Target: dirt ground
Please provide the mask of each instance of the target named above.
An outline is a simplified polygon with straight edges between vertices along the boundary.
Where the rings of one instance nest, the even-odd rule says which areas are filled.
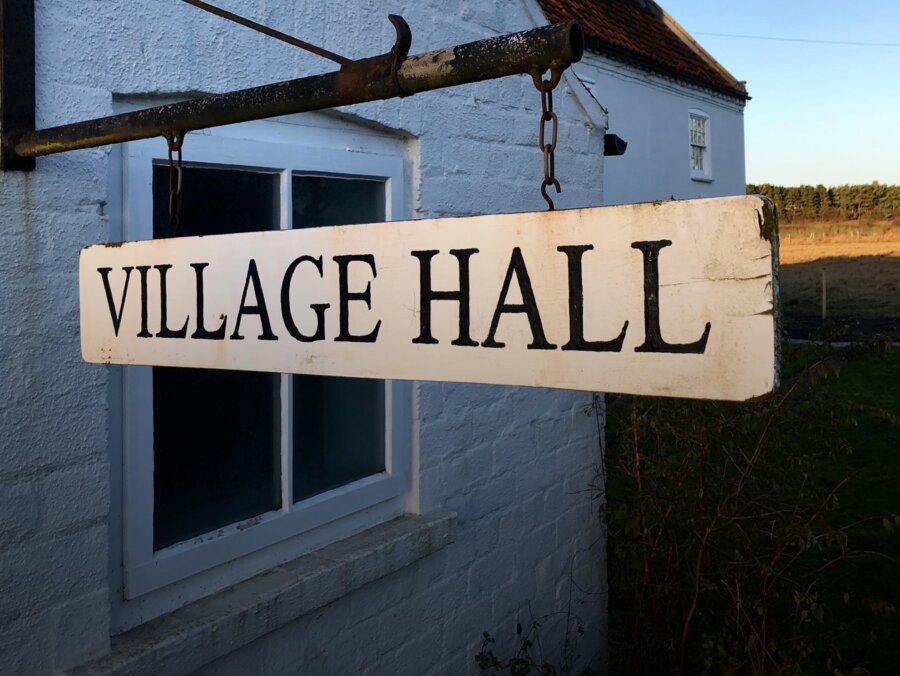
[[[874,237],[859,236],[813,237],[782,232],[780,244],[780,284],[782,308],[786,322],[790,327],[792,319],[803,319],[806,325],[814,318],[821,320],[823,272],[825,277],[826,309],[828,317],[843,319],[885,320],[889,325],[895,325],[900,317],[900,231],[889,231]]]

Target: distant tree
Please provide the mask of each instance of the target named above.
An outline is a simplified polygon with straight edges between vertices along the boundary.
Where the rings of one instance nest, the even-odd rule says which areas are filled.
[[[786,187],[766,183],[762,184],[747,184],[747,194],[764,194],[773,201],[783,221],[789,223],[797,219],[846,220],[869,219],[890,220],[900,213],[900,185],[887,185],[874,181],[870,184],[844,185],[829,187],[819,184],[814,187],[810,185],[790,186]]]
[[[828,217],[830,208],[830,201],[829,192],[823,184],[818,184],[815,189],[814,198],[815,217],[825,219]]]

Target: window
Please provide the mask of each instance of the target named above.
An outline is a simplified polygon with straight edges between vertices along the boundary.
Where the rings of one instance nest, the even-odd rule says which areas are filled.
[[[692,110],[689,114],[690,156],[691,178],[696,180],[707,181],[712,181],[710,153],[710,141],[709,116],[698,110]]]
[[[323,544],[366,528],[405,511],[409,487],[412,423],[411,386],[407,383],[346,378],[160,367],[122,368],[123,586],[125,600],[163,594],[167,585],[181,602],[213,591],[207,582],[192,589],[191,578],[216,570],[214,587],[224,587]],[[157,139],[126,144],[123,148],[123,234],[125,239],[163,238],[375,222],[402,215],[404,193],[402,147],[392,154],[383,154],[395,139],[376,139],[378,152],[349,152],[341,135],[279,121],[224,127],[220,134],[194,133],[185,138],[181,222],[176,234],[168,222],[169,180],[165,141]],[[137,622],[125,619],[120,630]]]

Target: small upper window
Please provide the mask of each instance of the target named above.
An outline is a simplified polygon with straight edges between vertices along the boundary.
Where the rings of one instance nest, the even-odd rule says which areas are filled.
[[[712,180],[710,153],[710,140],[709,117],[703,112],[695,110],[690,112],[689,117],[690,166],[692,179],[708,181]]]

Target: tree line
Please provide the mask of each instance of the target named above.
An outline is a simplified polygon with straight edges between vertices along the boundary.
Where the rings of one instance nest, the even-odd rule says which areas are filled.
[[[892,219],[896,214],[900,214],[900,185],[885,185],[875,181],[870,184],[852,185],[845,185],[833,187],[805,185],[789,187],[768,184],[747,184],[747,194],[763,194],[772,199],[776,206],[780,218],[787,222],[807,220],[841,221],[852,220],[881,220]]]

